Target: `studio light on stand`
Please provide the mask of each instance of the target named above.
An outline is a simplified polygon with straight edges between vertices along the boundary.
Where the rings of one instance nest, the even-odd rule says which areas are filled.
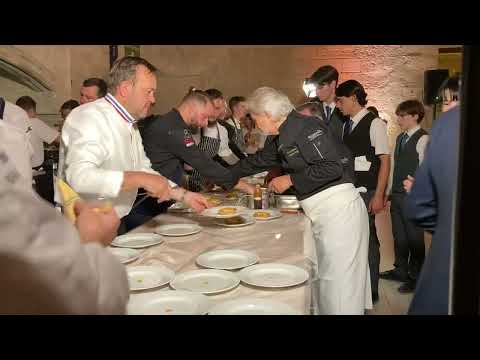
[[[308,98],[315,98],[316,96],[316,85],[307,78],[306,78],[303,83],[302,87],[305,94]]]

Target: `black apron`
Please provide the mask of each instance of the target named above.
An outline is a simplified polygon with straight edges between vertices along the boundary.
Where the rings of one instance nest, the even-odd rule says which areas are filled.
[[[237,126],[236,122],[232,117],[231,119],[233,123],[233,127],[235,132],[233,141],[242,152],[244,152],[246,147],[244,140],[242,129],[237,128]]]
[[[199,143],[198,148],[206,153],[207,156],[213,159],[218,153],[220,148],[220,134],[218,124],[216,124],[217,132],[217,138],[208,137],[203,135],[203,129],[200,130],[201,134],[201,138]],[[204,181],[203,177],[200,174],[197,169],[193,169],[190,176],[188,180],[188,189],[191,191],[198,192],[202,190],[202,185]]]

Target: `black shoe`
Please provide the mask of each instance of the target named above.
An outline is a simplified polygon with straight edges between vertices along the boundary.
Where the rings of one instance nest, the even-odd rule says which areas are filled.
[[[397,281],[404,282],[408,280],[408,276],[405,274],[404,274],[397,269],[393,269],[383,272],[382,271],[379,275],[380,278],[388,280],[392,280]]]
[[[379,297],[378,293],[374,293],[376,294],[372,294],[372,301],[374,304],[379,301]]]
[[[401,293],[411,293],[415,291],[416,281],[410,279],[407,281],[398,288],[398,291]]]

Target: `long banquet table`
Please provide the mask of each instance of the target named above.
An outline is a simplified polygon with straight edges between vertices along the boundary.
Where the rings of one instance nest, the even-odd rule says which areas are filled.
[[[184,272],[201,268],[196,263],[196,258],[202,253],[213,250],[228,249],[239,249],[255,252],[259,258],[259,263],[282,263],[294,265],[304,268],[310,275],[310,279],[301,285],[280,289],[272,289],[250,286],[243,283],[231,291],[214,295],[208,295],[213,305],[229,300],[250,297],[273,300],[285,303],[303,314],[314,314],[311,298],[311,287],[313,275],[313,263],[306,253],[305,237],[304,230],[305,221],[309,221],[302,212],[295,214],[284,213],[281,218],[269,221],[258,221],[252,225],[235,228],[227,228],[215,224],[215,219],[206,217],[191,213],[174,213],[170,212],[156,217],[149,222],[131,231],[131,233],[137,233],[154,232],[158,226],[167,224],[190,223],[197,223],[203,227],[201,232],[190,236],[172,237],[164,237],[164,243],[143,250],[139,259],[127,265],[127,267],[139,265],[153,265],[160,264],[168,267],[178,274]],[[169,289],[168,285],[161,288],[143,292],[163,291]],[[131,292],[132,299],[140,292]]]

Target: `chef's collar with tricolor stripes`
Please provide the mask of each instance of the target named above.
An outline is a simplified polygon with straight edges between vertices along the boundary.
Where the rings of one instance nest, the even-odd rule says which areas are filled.
[[[133,117],[129,114],[129,113],[118,101],[114,96],[109,93],[108,93],[104,96],[105,100],[109,102],[115,109],[124,120],[131,125],[133,125],[138,121]]]

